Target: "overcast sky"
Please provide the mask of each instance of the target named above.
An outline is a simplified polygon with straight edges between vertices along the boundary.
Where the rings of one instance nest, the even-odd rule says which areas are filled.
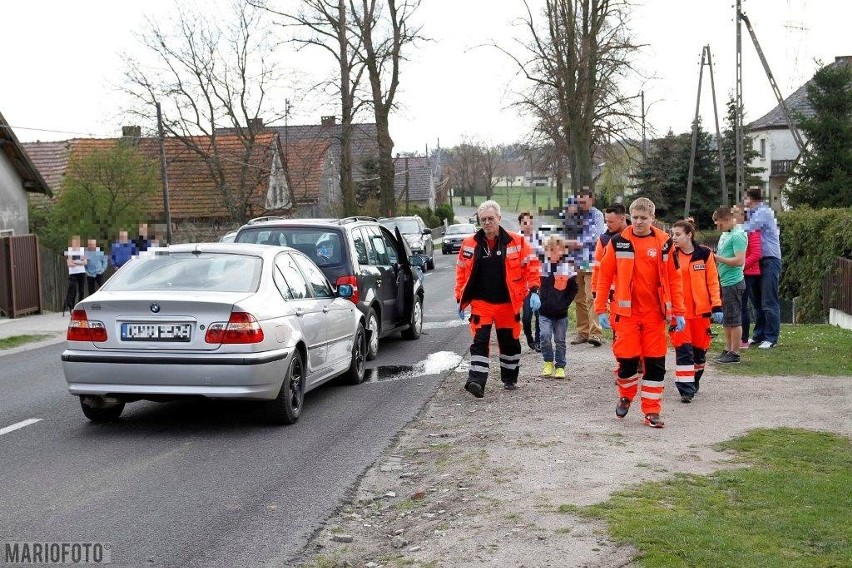
[[[175,6],[172,0],[32,0],[1,2],[4,47],[0,55],[0,109],[22,141],[55,140],[87,136],[119,136],[124,102],[113,86],[122,78],[121,52],[139,49],[133,33],[141,28],[146,15],[166,23]],[[505,55],[483,45],[494,42],[510,46],[513,37],[524,37],[516,19],[525,13],[522,0],[423,0],[417,19],[430,40],[409,54],[412,61],[403,68],[399,111],[392,119],[392,131],[397,151],[424,151],[426,145],[452,146],[466,136],[492,143],[507,143],[524,138],[531,125],[510,106],[524,85]],[[632,29],[639,42],[647,44],[637,63],[652,78],[644,86],[649,127],[661,135],[667,130],[688,131],[694,111],[702,45],[711,45],[720,114],[724,115],[724,103],[734,90],[735,36],[733,0],[645,0],[633,10]],[[837,55],[852,55],[848,26],[852,18],[852,2],[845,0],[744,0],[744,10],[750,18],[778,83],[785,97],[813,75],[817,59],[829,64]],[[747,121],[758,118],[776,105],[771,90],[744,26],[744,97]],[[294,107],[291,123],[317,123],[321,114],[335,114],[335,109],[303,104]],[[302,70],[333,66],[324,54],[302,52],[288,60]],[[709,79],[706,68],[701,111],[705,127],[713,129]],[[638,91],[642,88],[638,81],[625,89]]]

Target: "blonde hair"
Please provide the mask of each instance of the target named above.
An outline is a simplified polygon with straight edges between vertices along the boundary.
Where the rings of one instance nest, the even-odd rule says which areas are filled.
[[[628,209],[631,213],[635,210],[648,212],[651,216],[655,215],[655,204],[649,199],[644,197],[640,197],[633,201]]]
[[[488,200],[481,203],[477,210],[477,215],[480,215],[484,210],[489,208],[493,209],[498,217],[502,216],[501,215],[501,207],[496,201],[492,200]]]
[[[550,235],[545,243],[545,250],[548,252],[552,250],[557,247],[561,247],[563,250],[566,249],[566,243],[564,238],[562,235],[554,234],[555,235]]]

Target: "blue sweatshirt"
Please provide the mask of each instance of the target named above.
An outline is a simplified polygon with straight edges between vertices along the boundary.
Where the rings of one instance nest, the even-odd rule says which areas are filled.
[[[107,267],[107,260],[103,252],[102,252],[99,247],[94,250],[85,249],[84,254],[87,260],[86,267],[86,272],[87,276],[92,277],[104,273]]]
[[[131,259],[137,252],[136,246],[131,242],[122,243],[117,241],[112,245],[111,254],[111,263],[118,269]]]

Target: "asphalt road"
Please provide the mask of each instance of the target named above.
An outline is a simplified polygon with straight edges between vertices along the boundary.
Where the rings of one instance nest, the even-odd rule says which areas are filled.
[[[458,321],[452,293],[455,256],[436,255],[436,269],[427,273],[424,333],[418,341],[384,340],[378,358],[367,366],[373,370],[367,383],[355,387],[329,386],[307,394],[302,418],[292,427],[271,427],[258,423],[251,404],[214,402],[131,403],[117,423],[96,425],[84,419],[76,399],[67,394],[59,357],[63,344],[0,356],[0,541],[62,541],[110,543],[112,566],[282,566],[301,552],[311,534],[338,508],[357,480],[431,397],[446,371],[428,375],[409,372],[433,352],[465,352],[469,339],[467,328]],[[8,427],[30,419],[40,420],[11,431]]]

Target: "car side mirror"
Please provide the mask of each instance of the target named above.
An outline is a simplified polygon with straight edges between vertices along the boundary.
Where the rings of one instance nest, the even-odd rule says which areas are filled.
[[[348,299],[352,297],[354,292],[353,286],[349,284],[340,284],[337,289],[337,293],[339,297]]]
[[[419,255],[413,255],[409,257],[409,263],[413,266],[417,266],[423,268],[426,264],[426,260],[423,256]]]
[[[423,229],[423,234],[426,235],[430,234],[432,233],[432,229],[428,228],[424,228],[426,229]]]

